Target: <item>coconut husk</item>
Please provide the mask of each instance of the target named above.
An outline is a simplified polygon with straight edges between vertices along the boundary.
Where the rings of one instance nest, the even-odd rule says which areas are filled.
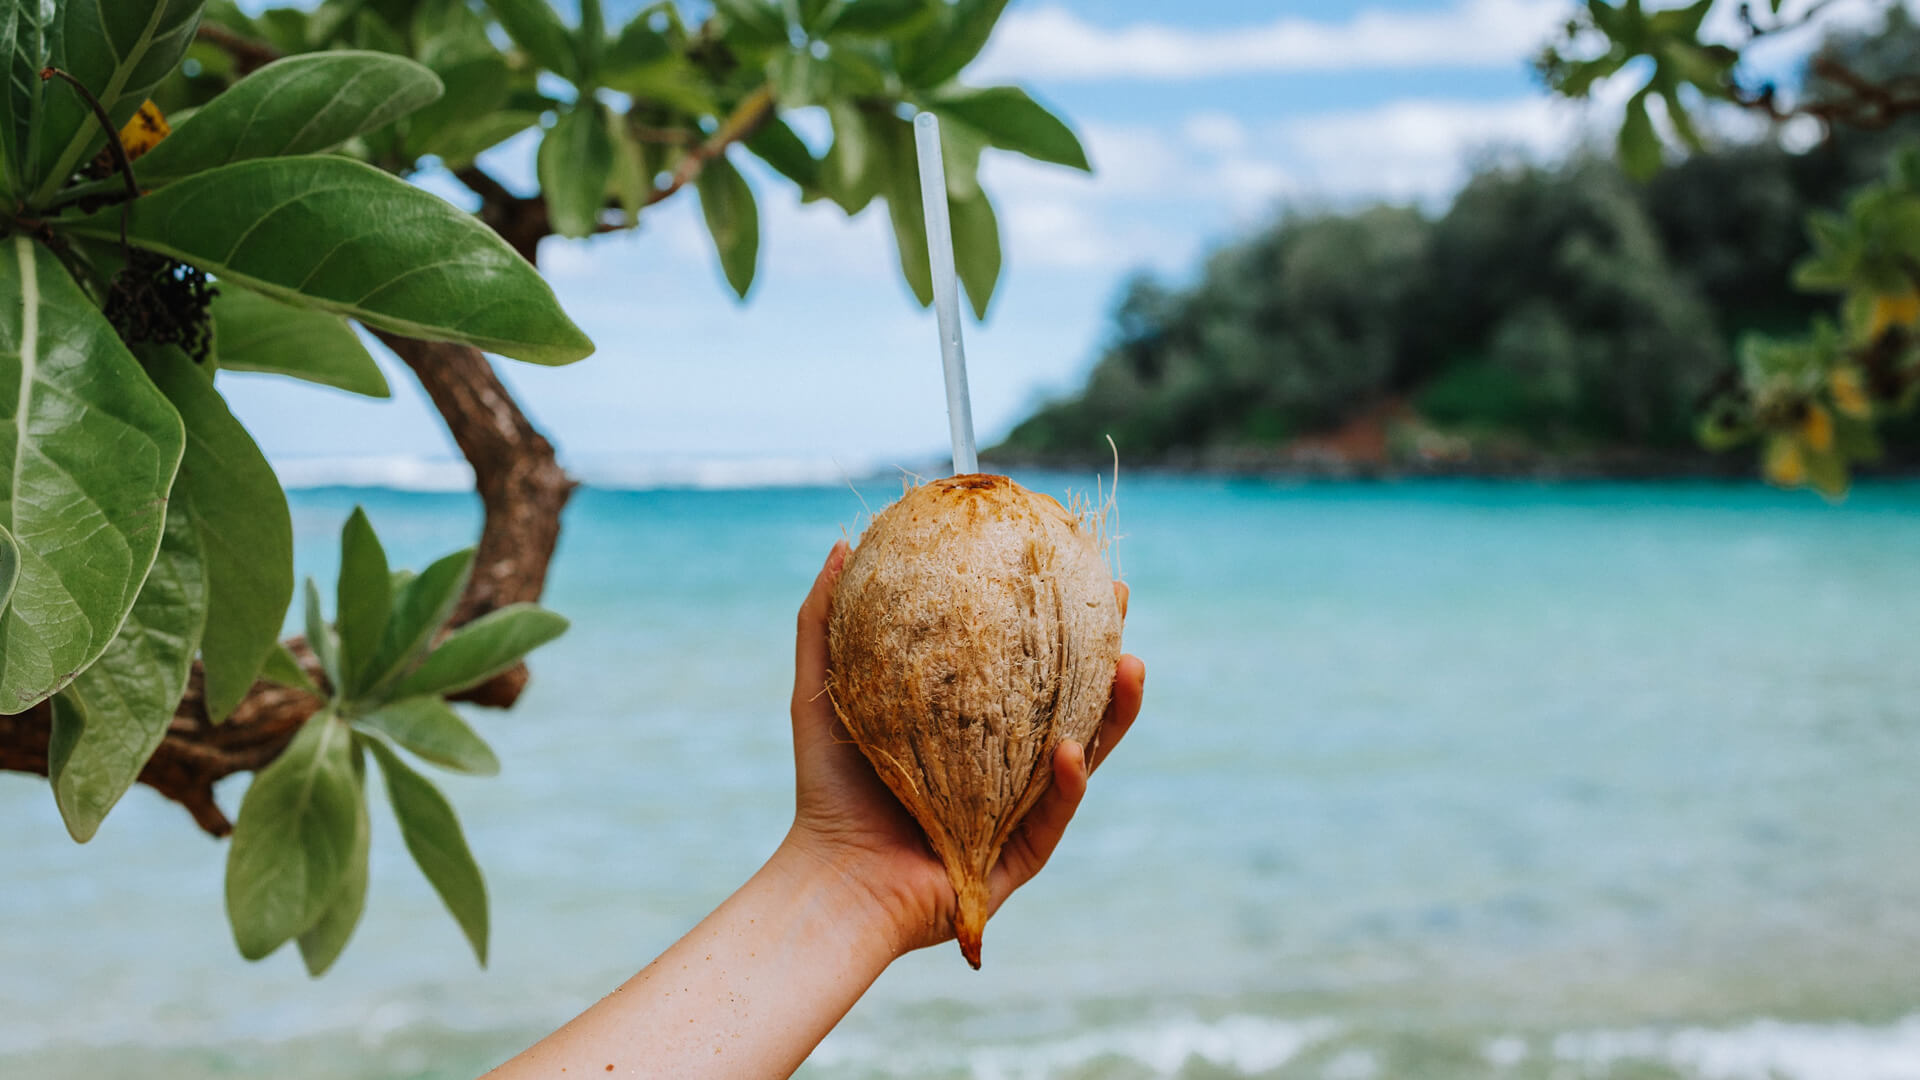
[[[1121,617],[1095,526],[1004,476],[973,474],[933,481],[910,491],[875,517],[846,563],[834,594],[829,629],[829,691],[840,719],[878,774],[920,825],[947,872],[958,902],[954,928],[964,956],[977,970],[989,902],[988,876],[1010,834],[1051,783],[1051,759],[1061,740],[1092,741],[1108,702],[1121,645]]]

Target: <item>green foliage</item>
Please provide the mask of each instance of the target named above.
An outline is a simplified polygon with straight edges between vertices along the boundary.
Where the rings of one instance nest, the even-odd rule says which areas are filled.
[[[391,572],[377,535],[363,510],[356,507],[343,529],[335,622],[326,622],[317,585],[306,583],[306,636],[331,686],[325,707],[309,720],[287,752],[256,779],[241,809],[227,875],[229,917],[243,954],[255,959],[296,938],[310,972],[318,976],[337,958],[356,924],[367,890],[363,751],[378,758],[407,845],[485,963],[487,916],[484,888],[450,803],[397,757],[387,740],[436,766],[471,775],[493,775],[500,769],[496,755],[445,699],[506,669],[565,631],[567,620],[529,603],[505,607],[455,630],[436,646],[431,642],[466,583],[472,550],[447,555],[416,576]],[[310,681],[289,656],[268,660],[267,675],[289,685]],[[315,789],[299,799],[281,790],[290,776]]]
[[[448,628],[472,568],[472,550],[446,556],[417,575],[392,571],[364,513],[347,520],[331,624],[317,584],[306,585],[305,633],[320,679],[277,640],[293,593],[291,515],[275,473],[224,399],[222,370],[268,373],[375,397],[390,393],[363,331],[462,343],[536,364],[568,364],[593,350],[525,257],[546,234],[577,238],[638,224],[646,206],[686,189],[696,190],[728,284],[743,297],[754,280],[761,232],[756,189],[768,177],[855,211],[886,198],[909,279],[924,302],[927,261],[906,110],[937,107],[945,114],[959,269],[977,313],[986,312],[1001,264],[998,226],[976,172],[989,146],[1086,167],[1072,130],[1015,87],[965,88],[955,79],[986,42],[1005,0],[724,0],[712,6],[654,2],[609,26],[599,0],[581,0],[571,22],[546,0],[332,0],[247,13],[231,0],[34,0],[0,8],[0,421],[0,709],[48,711],[53,798],[75,839],[90,838],[164,738],[198,662],[206,714],[220,724],[263,678],[325,702],[243,799],[227,872],[228,913],[243,956],[262,957],[292,939],[316,976],[337,960],[364,908],[368,861],[364,755],[376,755],[410,849],[484,960],[485,890],[449,804],[396,756],[400,750],[452,771],[492,775],[500,762],[448,702],[562,633],[564,618],[521,604]],[[537,132],[537,196],[504,197],[475,160],[516,135]],[[471,215],[407,181],[427,168],[444,168],[489,198],[488,214]],[[824,156],[799,138],[781,111],[824,105],[833,130]]]
[[[376,398],[390,397],[390,388],[378,365],[347,320],[325,312],[291,306],[254,292],[232,290],[219,293],[209,307],[214,330],[214,356],[219,369],[276,373]]]
[[[135,201],[126,220],[135,245],[195,265],[229,282],[287,302],[342,314],[372,326],[415,337],[463,342],[504,355],[541,364],[567,364],[590,354],[593,344],[564,316],[546,282],[491,229],[437,197],[370,166],[341,157],[317,156],[246,161],[215,168],[175,182]],[[112,240],[120,229],[121,211],[108,207],[69,225],[74,234]],[[370,231],[365,220],[381,223]]]
[[[1920,306],[1920,156],[1895,157],[1890,180],[1856,192],[1842,209],[1808,209],[1785,199],[1746,218],[1766,229],[1803,216],[1815,251],[1792,275],[1801,289],[1841,294],[1841,324],[1817,323],[1811,333],[1744,342],[1739,364],[1717,390],[1698,427],[1702,442],[1715,449],[1759,440],[1767,478],[1785,486],[1809,486],[1836,498],[1846,490],[1853,466],[1878,460],[1882,450],[1874,425],[1910,410],[1917,383],[1913,336]],[[1571,21],[1562,40],[1544,51],[1537,66],[1548,85],[1567,96],[1582,97],[1638,60],[1651,60],[1652,78],[1629,102],[1618,141],[1621,165],[1638,179],[1653,177],[1663,164],[1660,138],[1645,107],[1650,95],[1662,98],[1671,131],[1699,160],[1705,147],[1681,91],[1693,96],[1691,104],[1730,103],[1782,114],[1773,86],[1749,90],[1738,83],[1743,48],[1762,36],[1792,30],[1794,21],[1764,27],[1744,8],[1749,37],[1737,45],[1701,39],[1712,0],[1699,0],[1683,8],[1646,12],[1638,0],[1616,5],[1590,0],[1584,16]],[[1823,124],[1914,134],[1894,91],[1909,81],[1920,54],[1920,30],[1902,5],[1888,4],[1878,32],[1844,32],[1821,45],[1793,111],[1820,117]],[[1831,140],[1827,156],[1857,180],[1857,147],[1884,148],[1886,136],[1871,135]],[[1791,300],[1738,321],[1777,332],[1808,314],[1804,302]],[[1777,294],[1779,288],[1762,285],[1738,303],[1755,308],[1755,294]],[[1777,19],[1782,5],[1768,5]]]
[[[0,617],[0,709],[18,712],[46,698],[99,658],[130,611],[160,545],[166,493],[182,457],[182,422],[48,248],[18,235],[0,253],[0,479],[0,525],[12,537],[20,571],[8,605]]]

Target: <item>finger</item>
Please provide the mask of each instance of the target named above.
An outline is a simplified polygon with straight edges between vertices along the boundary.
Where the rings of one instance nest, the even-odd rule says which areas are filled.
[[[1120,613],[1124,622],[1127,615],[1130,589],[1127,585],[1116,580],[1113,585]]]
[[[1139,712],[1143,698],[1145,670],[1143,662],[1137,656],[1123,655],[1117,665],[1112,695],[1108,707],[1093,741],[1095,752],[1088,770],[1089,774],[1103,763],[1130,729]]]
[[[844,539],[834,545],[800,609],[797,622],[794,698],[796,713],[801,705],[823,699],[827,664],[827,629],[833,589],[844,566],[849,548]]]
[[[1009,843],[1001,862],[1007,879],[1003,888],[992,889],[998,899],[1026,882],[1042,869],[1059,843],[1085,794],[1089,772],[1083,748],[1078,742],[1067,740],[1057,746],[1052,760],[1053,776],[1049,789],[1027,814],[1013,842]]]

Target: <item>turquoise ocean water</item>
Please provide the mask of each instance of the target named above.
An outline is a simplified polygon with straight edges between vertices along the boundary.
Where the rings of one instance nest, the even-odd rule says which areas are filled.
[[[991,923],[978,975],[948,946],[898,963],[802,1071],[814,1078],[1436,1077],[1907,1080],[1920,1072],[1920,486],[1870,486],[1841,506],[1749,487],[1436,483],[1353,486],[1142,478],[1122,482],[1119,552],[1135,598],[1126,644],[1149,662],[1148,707],[1047,872]],[[199,834],[181,810],[138,788],[85,848],[68,842],[42,782],[0,773],[0,1073],[11,1078],[271,1076],[283,1080],[468,1077],[511,1054],[629,976],[746,877],[778,841],[791,812],[785,723],[793,610],[829,545],[863,508],[848,489],[580,493],[548,598],[576,627],[537,659],[535,684],[516,712],[472,714],[506,764],[494,780],[446,779],[493,894],[493,964],[481,973],[379,810],[368,916],[332,975],[309,982],[291,950],[251,965],[233,953],[220,904],[223,846]],[[467,497],[321,489],[294,496],[302,569],[329,576],[339,522],[363,501],[398,562],[417,563],[467,541],[478,515]],[[891,485],[862,485],[877,506]]]

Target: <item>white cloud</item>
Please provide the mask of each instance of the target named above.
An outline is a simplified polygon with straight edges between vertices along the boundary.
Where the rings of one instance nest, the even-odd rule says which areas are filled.
[[[1442,11],[1361,11],[1340,22],[1285,16],[1264,24],[1200,31],[1152,22],[1117,28],[1099,27],[1059,5],[1010,12],[977,66],[981,75],[1018,78],[1077,79],[1195,79],[1237,74],[1394,68],[1475,68],[1511,65],[1533,52],[1568,15],[1565,0],[1461,0]]]

